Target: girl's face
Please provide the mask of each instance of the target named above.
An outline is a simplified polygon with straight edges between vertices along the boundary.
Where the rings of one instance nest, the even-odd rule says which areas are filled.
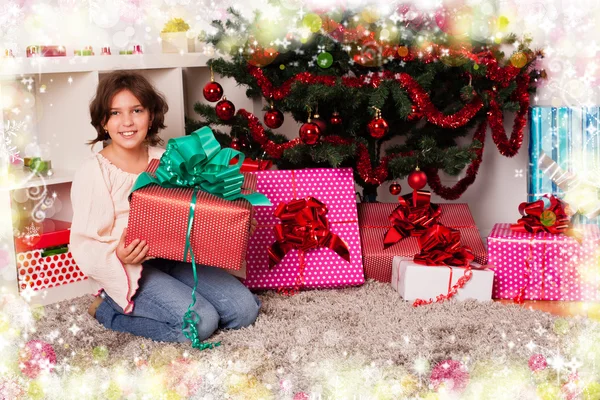
[[[112,140],[112,144],[125,149],[135,149],[143,144],[152,122],[152,117],[150,113],[130,91],[125,89],[119,92],[113,97],[109,114],[109,118],[105,125],[105,129]]]

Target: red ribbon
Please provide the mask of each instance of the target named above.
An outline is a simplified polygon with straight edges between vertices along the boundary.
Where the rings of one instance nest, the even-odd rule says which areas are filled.
[[[410,236],[419,237],[427,231],[431,226],[437,223],[438,218],[441,214],[441,208],[436,204],[431,204],[430,199],[431,193],[427,191],[413,191],[411,202],[410,194],[399,197],[400,205],[390,214],[389,219],[393,226],[385,233],[384,240],[384,250],[403,239]]]
[[[569,226],[569,218],[565,210],[567,206],[564,202],[558,199],[554,196],[546,196],[550,201],[550,205],[547,210],[545,209],[543,200],[538,200],[530,203],[524,202],[519,205],[519,213],[524,216],[518,220],[516,224],[511,224],[511,230],[518,232],[526,232],[531,233],[546,232],[556,234],[565,232]],[[542,224],[541,218],[544,211],[551,211],[556,217],[555,221],[550,227]]]
[[[281,202],[273,214],[281,219],[282,223],[274,227],[276,241],[269,249],[269,267],[272,268],[280,262],[290,250],[297,249],[302,252],[322,247],[330,248],[347,261],[350,262],[350,255],[348,245],[340,237],[329,230],[329,223],[326,217],[328,210],[326,205],[312,196],[305,199],[296,199],[286,203]]]
[[[450,286],[447,294],[441,294],[437,296],[435,300],[431,299],[427,300],[421,299],[416,299],[413,303],[413,307],[418,307],[418,306],[441,302],[448,300],[455,296],[458,292],[458,289],[464,288],[464,286],[472,277],[473,272],[471,266],[467,266],[464,272],[464,275],[458,279],[457,283],[450,288]],[[450,270],[449,282],[449,286],[451,285],[452,277],[452,270],[449,266]]]
[[[426,230],[418,239],[421,252],[414,256],[414,262],[421,265],[438,266],[442,265],[451,266],[467,267],[475,258],[470,248],[466,246],[462,246],[460,242],[460,231],[448,228],[440,224],[436,224]]]
[[[273,164],[273,160],[259,160],[245,159],[240,168],[240,172],[253,172],[263,170],[267,170],[271,168]]]

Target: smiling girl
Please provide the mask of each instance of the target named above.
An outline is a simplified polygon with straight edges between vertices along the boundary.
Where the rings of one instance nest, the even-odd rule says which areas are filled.
[[[165,98],[140,74],[124,71],[107,74],[99,83],[96,94],[90,105],[91,123],[97,131],[97,136],[90,144],[111,140],[101,151],[88,159],[77,172],[72,185],[73,218],[70,249],[78,266],[97,288],[97,297],[87,311],[107,328],[130,333],[161,341],[177,342],[188,341],[182,331],[182,319],[190,303],[194,279],[192,268],[188,263],[148,258],[148,244],[137,239],[125,247],[126,227],[129,211],[128,197],[138,175],[146,169],[151,159],[160,157],[165,150],[155,146],[163,143],[157,133],[164,128],[164,116],[168,109]],[[257,317],[261,303],[237,279],[222,269],[206,266],[198,266],[197,300],[193,309],[201,318],[198,328],[199,340],[207,339],[219,328],[240,328],[252,324]]]

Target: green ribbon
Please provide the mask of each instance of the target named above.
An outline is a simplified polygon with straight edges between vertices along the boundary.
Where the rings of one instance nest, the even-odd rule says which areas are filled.
[[[45,161],[38,157],[35,157],[31,159],[30,164],[29,166],[32,171],[37,173],[42,174],[48,171],[49,169],[49,162]]]
[[[62,245],[58,246],[55,246],[46,248],[41,251],[41,256],[42,258],[50,256],[64,254],[64,253],[68,253],[69,250],[68,245]]]
[[[241,198],[248,200],[253,206],[268,206],[272,205],[266,196],[260,193],[242,194],[241,189],[245,177],[240,173],[240,168],[245,158],[244,154],[231,148],[222,149],[209,127],[203,127],[188,136],[170,139],[165,152],[162,156],[155,177],[146,172],[142,173],[135,182],[132,192],[152,184],[157,184],[166,188],[173,188],[190,187],[199,188],[218,197],[228,200],[235,200]],[[237,158],[237,164],[230,165],[230,161]]]
[[[160,161],[154,177],[145,171],[137,179],[133,187],[132,192],[153,184],[166,188],[177,188],[186,187],[193,188],[186,233],[186,240],[183,261],[187,260],[188,252],[191,257],[195,285],[192,290],[192,301],[183,317],[182,332],[192,343],[192,347],[202,350],[220,345],[220,343],[203,343],[199,340],[197,325],[200,321],[200,317],[192,308],[196,302],[196,290],[198,282],[196,265],[190,239],[198,190],[202,190],[227,200],[246,199],[254,206],[270,206],[271,203],[266,196],[260,193],[242,194],[241,189],[245,177],[240,172],[240,168],[245,158],[244,154],[236,150],[229,148],[222,149],[209,127],[203,127],[188,136],[170,139]],[[237,158],[237,163],[230,166],[230,162]]]

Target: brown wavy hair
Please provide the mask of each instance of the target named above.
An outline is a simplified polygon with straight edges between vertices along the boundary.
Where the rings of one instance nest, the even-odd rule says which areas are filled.
[[[90,109],[91,123],[97,131],[97,137],[93,140],[88,141],[90,145],[110,139],[109,135],[104,131],[104,126],[110,117],[110,109],[113,97],[122,90],[129,90],[140,102],[143,107],[149,110],[152,117],[152,122],[145,139],[151,146],[164,144],[163,140],[158,136],[158,132],[166,127],[164,124],[164,117],[168,110],[168,106],[163,94],[157,91],[154,87],[145,77],[138,73],[129,71],[116,71],[108,74],[101,79],[98,85],[96,93],[90,104]]]

